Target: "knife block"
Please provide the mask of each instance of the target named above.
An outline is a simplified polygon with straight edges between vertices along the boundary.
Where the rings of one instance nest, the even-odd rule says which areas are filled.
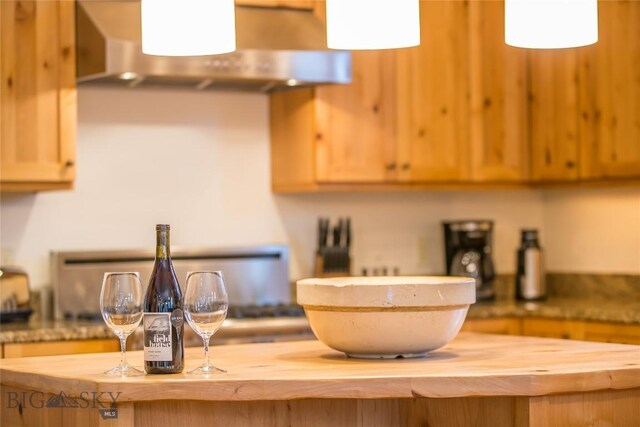
[[[348,248],[342,247],[326,247],[317,251],[316,255],[315,270],[315,277],[332,277],[349,276],[351,268],[351,260]]]

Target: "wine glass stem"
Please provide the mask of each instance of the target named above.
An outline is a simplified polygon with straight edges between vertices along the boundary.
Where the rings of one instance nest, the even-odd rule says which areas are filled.
[[[125,366],[127,365],[126,352],[125,353],[126,345],[126,337],[122,338],[120,338],[121,356],[121,360],[120,364],[121,366]]]
[[[205,365],[208,366],[210,365],[209,354],[209,348],[210,336],[203,336],[204,347],[205,357]]]

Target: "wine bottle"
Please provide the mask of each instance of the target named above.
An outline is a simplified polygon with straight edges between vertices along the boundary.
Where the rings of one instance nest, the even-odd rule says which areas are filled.
[[[183,370],[184,351],[183,346],[184,322],[183,315],[181,290],[173,268],[170,253],[170,225],[160,224],[156,226],[156,237],[157,241],[155,262],[143,303],[144,315],[143,323],[144,327],[144,357],[145,371],[150,374],[163,374],[178,373]]]

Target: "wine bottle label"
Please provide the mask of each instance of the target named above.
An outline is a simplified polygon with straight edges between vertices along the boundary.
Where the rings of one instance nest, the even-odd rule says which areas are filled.
[[[144,313],[144,360],[156,362],[168,362],[172,361],[172,336],[171,313],[168,312],[156,313]]]

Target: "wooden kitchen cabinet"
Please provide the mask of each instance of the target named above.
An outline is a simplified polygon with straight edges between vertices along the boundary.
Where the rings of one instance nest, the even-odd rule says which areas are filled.
[[[529,150],[527,96],[527,74],[526,51],[506,45],[504,30],[504,1],[471,1],[466,4],[469,14],[469,73],[470,107],[469,118],[470,128],[471,182],[525,182],[529,177],[528,154]]]
[[[313,190],[334,185],[347,186],[395,182],[397,178],[398,162],[396,141],[395,66],[395,50],[377,51],[352,51],[352,82],[347,85],[330,85],[273,93],[270,98],[271,129],[271,156],[272,188],[276,191],[296,191]],[[314,7],[315,12],[323,21],[325,17],[325,2],[315,2]]]
[[[579,55],[580,101],[581,116],[580,125],[580,176],[587,179],[631,177],[640,177],[640,1],[599,1],[599,39],[597,44],[583,48]]]
[[[354,52],[354,82],[350,85],[314,88],[302,94],[282,93],[272,95],[272,183],[275,191],[288,191],[384,188],[489,188],[565,182],[632,182],[640,177],[640,63],[640,1],[599,1],[599,43],[575,49],[539,50],[513,48],[504,43],[504,2],[421,2],[421,45],[413,48],[373,52]]]
[[[349,85],[322,86],[316,88],[271,94],[271,128],[272,186],[275,191],[296,191],[343,188],[372,188],[371,184],[385,188],[488,183],[523,183],[527,178],[526,59],[522,51],[504,46],[502,3],[484,2],[421,2],[421,46],[398,50],[353,52],[353,82]]]
[[[382,182],[392,179],[396,169],[395,151],[394,92],[393,79],[394,51],[360,51],[352,53],[352,83],[348,85],[336,85],[320,86],[315,89],[316,147],[316,180],[321,183]]]
[[[72,188],[75,173],[76,111],[74,1],[31,1],[3,0],[0,4],[1,39],[0,56],[0,179],[2,191],[33,191]]]
[[[418,47],[397,50],[397,112],[400,179],[404,181],[435,182],[461,182],[469,179],[469,66],[468,8],[466,2],[420,2],[421,43]]]
[[[472,332],[507,335],[521,335],[521,320],[517,318],[509,317],[503,318],[471,319],[466,319],[461,329],[464,332]]]
[[[537,337],[567,339],[589,341],[640,345],[640,325],[605,322],[529,317],[520,318],[514,317],[498,317],[494,318],[479,319],[475,318],[466,319],[461,329],[464,332],[473,332],[506,335],[519,335]]]
[[[306,90],[271,94],[271,128],[272,184],[275,191],[315,189],[347,184],[349,188],[405,183],[462,182],[469,178],[468,149],[468,74],[466,68],[457,65],[468,58],[467,8],[465,2],[421,2],[422,44],[416,48],[393,50],[352,52],[352,83],[348,85],[323,86]]]
[[[578,321],[571,321],[556,319],[537,318],[522,318],[521,333],[525,336],[530,336],[550,338],[575,339],[581,339],[582,335],[582,322]]]
[[[590,341],[629,344],[640,344],[640,325],[618,324],[618,323],[552,319],[530,318],[524,318],[522,321],[522,335],[529,336],[556,338]]]
[[[504,6],[502,2],[421,2],[421,43],[418,47],[398,50],[396,77],[397,81],[398,143],[400,154],[400,180],[416,182],[461,182],[474,183],[497,182],[524,182],[528,177],[528,141],[526,84],[527,78],[525,51],[508,46],[504,42]]]
[[[532,50],[528,53],[529,57],[530,80],[531,144],[530,156],[533,181],[576,181],[579,177],[578,163],[579,131],[579,116],[578,95],[579,91],[578,68],[578,49],[559,49],[557,50]]]
[[[640,79],[637,74],[640,67],[640,1],[599,1],[599,41],[594,45],[573,49],[529,51],[530,68],[531,154],[532,176],[534,181],[606,180],[620,178],[640,178]]]
[[[618,324],[602,322],[584,322],[583,335],[580,339],[587,341],[629,344],[640,345],[640,326],[636,325]]]
[[[270,98],[272,183],[274,190],[298,190],[311,189],[320,184],[345,183],[383,183],[394,178],[396,159],[394,132],[395,111],[394,106],[394,82],[387,77],[393,72],[393,51],[362,51],[352,53],[352,83],[348,85],[320,86],[315,88],[273,93]]]

